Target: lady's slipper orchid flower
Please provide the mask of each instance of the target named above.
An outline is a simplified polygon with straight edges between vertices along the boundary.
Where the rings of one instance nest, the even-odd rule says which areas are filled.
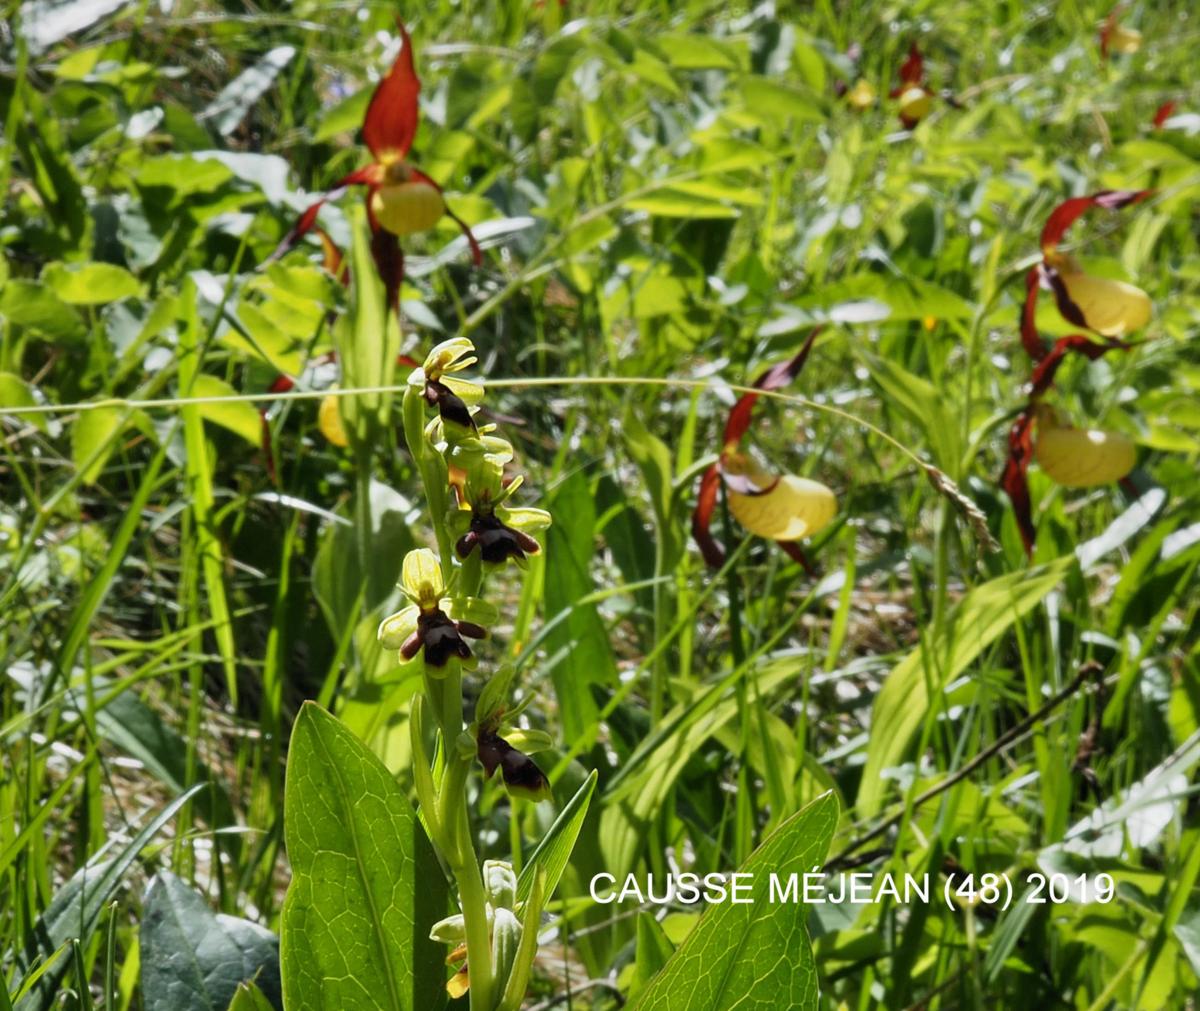
[[[342,178],[314,204],[307,208],[273,254],[279,257],[314,227],[323,204],[340,196],[350,186],[361,185],[367,188],[366,202],[368,222],[372,233],[372,252],[386,288],[389,305],[396,308],[404,272],[403,254],[397,238],[433,227],[444,213],[457,223],[466,236],[476,265],[482,264],[482,252],[468,225],[446,206],[441,188],[434,180],[406,161],[419,125],[419,80],[416,74],[411,40],[403,23],[397,22],[403,46],[388,74],[377,85],[367,109],[361,133],[374,161]]]
[[[525,507],[510,508],[503,503],[520,487],[523,479],[518,477],[505,486],[502,466],[486,459],[464,477],[462,495],[466,508],[454,510],[450,517],[451,532],[456,536],[455,551],[462,560],[478,550],[485,567],[499,567],[511,560],[520,568],[527,567],[527,555],[539,553],[540,546],[530,533],[544,530],[551,524],[551,515],[543,509]]]
[[[1041,403],[1035,411],[1037,430],[1034,454],[1039,466],[1056,484],[1072,488],[1090,488],[1119,481],[1130,473],[1136,461],[1136,450],[1133,441],[1121,433],[1091,429],[1079,429],[1065,423],[1054,408]]]
[[[898,99],[898,114],[902,124],[907,129],[913,129],[929,112],[932,106],[932,96],[924,84],[924,67],[923,56],[916,41],[911,44],[908,56],[899,71],[900,84],[890,91],[890,97]]]
[[[1119,18],[1123,10],[1123,5],[1117,5],[1108,16],[1100,30],[1100,49],[1102,57],[1106,59],[1114,52],[1124,55],[1132,55],[1140,49],[1142,42],[1142,35],[1138,30],[1119,24]]]
[[[403,661],[411,661],[422,652],[426,668],[437,677],[452,660],[469,669],[475,666],[475,658],[464,638],[483,639],[488,636],[487,627],[499,619],[495,606],[477,598],[447,596],[440,565],[432,551],[423,548],[409,551],[403,563],[400,587],[411,602],[409,606],[383,620],[378,628],[378,639],[385,649],[398,650]]]
[[[730,511],[742,526],[758,536],[779,541],[795,541],[823,529],[835,517],[837,509],[836,498],[831,490],[819,482],[789,474],[773,476],[750,457],[735,451],[724,455],[722,462]]]
[[[720,487],[724,483],[731,513],[750,532],[775,540],[797,561],[808,564],[794,541],[814,534],[828,525],[836,513],[836,500],[832,492],[820,483],[788,474],[773,476],[739,451],[740,442],[751,423],[753,407],[760,393],[754,392],[743,395],[732,408],[725,426],[723,449],[718,461],[709,467],[702,477],[692,521],[693,536],[709,566],[718,567],[724,562],[724,551],[711,533],[710,526]],[[820,328],[811,332],[798,353],[791,359],[767,371],[754,382],[755,390],[768,391],[780,388],[795,379],[802,369]]]
[[[1051,351],[1036,332],[1035,311],[1039,288],[1047,286],[1053,293],[1060,313],[1067,321],[1109,338],[1120,338],[1146,325],[1152,315],[1152,305],[1146,293],[1132,284],[1087,274],[1074,258],[1058,250],[1058,245],[1071,224],[1091,208],[1119,209],[1143,200],[1151,191],[1101,191],[1088,196],[1069,199],[1055,208],[1048,218],[1041,235],[1042,262],[1031,269],[1026,278],[1026,297],[1021,328],[1022,340],[1027,353],[1036,361],[1041,361]]]
[[[1008,438],[1009,451],[1000,483],[1012,503],[1025,551],[1032,556],[1036,535],[1027,478],[1028,464],[1036,457],[1051,478],[1069,486],[1088,486],[1123,479],[1133,464],[1133,445],[1114,433],[1093,434],[1055,425],[1040,402],[1068,354],[1077,353],[1093,360],[1112,350],[1125,350],[1132,346],[1119,338],[1147,323],[1152,312],[1148,296],[1135,286],[1086,274],[1072,258],[1058,251],[1058,245],[1070,225],[1092,207],[1119,209],[1144,199],[1151,191],[1105,191],[1065,201],[1051,213],[1041,234],[1043,260],[1026,274],[1026,297],[1022,311],[1020,332],[1023,346],[1034,363],[1028,402],[1011,425]],[[1063,318],[1101,335],[1101,340],[1085,334],[1072,334],[1051,343],[1042,338],[1036,328],[1036,304],[1040,287],[1051,288]],[[1034,428],[1038,417],[1039,437],[1035,445]]]

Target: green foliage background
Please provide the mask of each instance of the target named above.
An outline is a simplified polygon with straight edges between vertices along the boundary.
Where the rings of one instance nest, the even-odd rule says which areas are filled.
[[[574,1006],[606,1008],[640,986],[660,1008],[652,974],[695,923],[695,910],[671,909],[662,921],[588,899],[591,875],[737,868],[772,830],[829,789],[841,808],[830,851],[842,868],[946,876],[1111,873],[1118,890],[1112,903],[816,906],[809,919],[825,1008],[1190,1007],[1200,971],[1199,827],[1194,796],[1200,741],[1196,571],[1200,560],[1199,260],[1200,94],[1194,71],[1200,24],[1190,3],[1133,4],[1122,18],[1145,36],[1139,53],[1101,62],[1095,33],[1108,9],[1095,3],[781,4],[634,3],[48,3],[8,4],[0,42],[0,192],[0,590],[0,992],[17,999],[40,943],[61,954],[19,1007],[46,992],[90,1008],[81,980],[114,985],[101,1007],[152,1007],[138,982],[144,883],[166,869],[204,891],[214,911],[277,930],[288,873],[282,819],[286,743],[301,700],[320,699],[396,773],[408,769],[407,682],[374,640],[405,550],[424,541],[416,479],[392,417],[358,455],[330,445],[316,428],[320,391],[338,380],[370,387],[395,381],[368,361],[317,365],[328,351],[370,339],[414,354],[460,332],[476,341],[495,410],[555,523],[528,579],[508,581],[504,633],[482,664],[515,660],[537,724],[561,742],[548,763],[559,807],[598,769],[592,805],[553,905],[558,939],[543,949],[530,1004],[570,992]],[[1054,401],[1075,419],[1136,438],[1135,491],[1066,492],[1031,472],[1039,542],[1029,563],[996,478],[1029,367],[1017,337],[1018,309],[1044,217],[1063,198],[1103,188],[1156,188],[1149,202],[1118,214],[1093,212],[1070,235],[1091,270],[1143,286],[1157,310],[1136,351],[1063,368]],[[356,135],[375,76],[393,56],[395,15],[410,24],[425,91],[415,156],[486,245],[486,266],[474,270],[451,222],[409,244],[403,333],[385,329],[324,269],[315,242],[272,264],[267,257],[313,194],[363,162]],[[839,493],[839,521],[807,547],[815,571],[717,521],[735,560],[720,574],[706,569],[687,536],[697,477],[716,451],[734,384],[792,353],[815,322],[829,323],[794,391],[815,403],[761,402],[752,442],[776,468],[819,478]],[[555,811],[511,806],[492,783],[475,804],[484,856],[541,836]],[[925,49],[930,87],[951,94],[910,134],[885,97],[912,39]],[[981,507],[1001,550],[991,553],[897,443],[939,468]],[[274,471],[263,452],[257,401],[281,372],[301,376],[301,397],[268,405]],[[321,216],[335,243],[349,249],[358,201],[347,196]],[[93,858],[107,859],[104,895],[86,905],[69,882]],[[857,114],[835,96],[858,73],[885,98]],[[137,831],[181,795],[185,801],[148,850]],[[1048,336],[1071,332],[1044,296],[1037,322]],[[1150,119],[1170,99],[1178,117],[1156,132]],[[387,396],[358,402],[386,422]],[[234,397],[180,407],[179,397]]]

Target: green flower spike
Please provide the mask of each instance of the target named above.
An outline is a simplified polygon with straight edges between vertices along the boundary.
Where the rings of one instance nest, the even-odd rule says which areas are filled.
[[[456,378],[450,374],[462,371],[477,363],[474,346],[468,338],[458,337],[442,342],[432,349],[421,367],[413,370],[408,379],[409,385],[420,391],[426,401],[437,408],[442,422],[474,432],[476,427],[470,410],[483,400],[484,389],[472,381]]]
[[[427,668],[436,676],[453,661],[471,670],[475,665],[475,658],[464,638],[482,639],[488,636],[487,628],[498,620],[499,614],[495,607],[478,598],[448,595],[441,568],[434,553],[427,549],[416,549],[407,554],[403,564],[400,588],[411,602],[409,606],[382,620],[377,635],[384,648],[398,650],[403,661],[411,661],[421,652]]]
[[[544,530],[551,524],[551,515],[544,510],[528,507],[510,508],[503,504],[521,485],[524,479],[519,477],[504,486],[502,465],[486,459],[467,474],[463,493],[467,508],[452,511],[449,517],[450,532],[457,538],[455,548],[458,558],[466,560],[477,548],[485,566],[499,567],[511,560],[521,568],[527,567],[527,555],[539,553],[540,545],[530,534]]]

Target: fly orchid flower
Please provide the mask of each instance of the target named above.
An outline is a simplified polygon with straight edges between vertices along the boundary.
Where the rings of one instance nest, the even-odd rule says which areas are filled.
[[[1122,25],[1119,20],[1125,5],[1118,5],[1111,12],[1100,29],[1100,50],[1102,58],[1107,59],[1113,53],[1132,55],[1140,49],[1142,42],[1142,35],[1138,30]]]
[[[1042,470],[1057,484],[1071,488],[1090,488],[1119,481],[1127,476],[1133,468],[1136,458],[1136,450],[1133,441],[1121,433],[1091,429],[1080,429],[1067,424],[1055,408],[1040,403],[1035,412],[1037,431],[1034,447],[1035,458]]]
[[[460,337],[441,342],[432,349],[421,367],[414,369],[408,377],[408,384],[419,391],[429,404],[436,407],[441,420],[469,430],[474,433],[477,429],[470,410],[483,400],[484,389],[474,382],[458,378],[453,374],[466,370],[478,362],[474,346],[469,339]]]
[[[516,721],[533,697],[529,696],[509,709],[506,698],[515,676],[515,668],[509,665],[500,669],[485,685],[476,703],[475,721],[468,727],[468,736],[474,740],[476,756],[490,779],[499,768],[507,792],[512,796],[520,796],[537,801],[551,798],[549,780],[528,754],[545,750],[552,746],[552,738],[545,732],[517,727]]]
[[[795,541],[819,532],[836,516],[836,498],[831,490],[818,482],[788,474],[774,476],[739,450],[741,440],[751,424],[753,407],[760,394],[753,391],[742,396],[731,410],[725,426],[723,448],[718,460],[707,469],[701,479],[697,503],[692,520],[693,536],[709,566],[718,567],[724,562],[724,551],[711,533],[710,526],[720,486],[725,485],[730,511],[742,526],[754,534],[777,541],[786,552],[802,564],[808,564]],[[794,380],[802,369],[820,328],[811,333],[800,350],[793,358],[770,369],[757,379],[754,385],[756,391],[773,391]]]
[[[1086,196],[1069,199],[1055,208],[1048,218],[1041,234],[1042,262],[1031,269],[1026,278],[1026,295],[1021,332],[1026,352],[1036,361],[1040,361],[1050,350],[1038,335],[1034,322],[1039,287],[1049,288],[1054,295],[1060,314],[1069,322],[1111,339],[1118,339],[1146,325],[1152,314],[1152,304],[1146,292],[1131,284],[1088,274],[1073,256],[1059,251],[1058,246],[1069,227],[1090,208],[1118,209],[1139,202],[1150,194],[1149,190],[1102,191]]]
[[[407,161],[419,123],[419,79],[416,74],[411,40],[403,23],[397,22],[403,46],[391,69],[375,88],[364,118],[362,135],[374,161],[342,178],[315,203],[306,209],[272,256],[279,257],[315,226],[320,209],[326,202],[340,197],[350,186],[366,186],[367,216],[372,235],[371,250],[387,291],[389,305],[398,310],[399,293],[404,274],[404,261],[398,238],[432,228],[444,214],[459,225],[467,239],[476,266],[482,265],[482,252],[468,225],[447,206],[440,185]]]
[[[899,74],[900,83],[890,93],[890,97],[898,99],[898,116],[905,129],[913,129],[929,112],[932,106],[932,95],[924,86],[924,60],[918,44],[914,41],[910,46],[908,57],[900,67]]]
[[[523,480],[519,477],[504,485],[502,465],[486,458],[465,474],[461,487],[461,500],[466,508],[454,509],[449,518],[451,533],[456,537],[455,550],[459,558],[464,560],[477,550],[485,567],[500,567],[511,561],[522,569],[527,567],[527,556],[540,552],[540,546],[531,534],[544,530],[551,524],[551,516],[545,510],[527,507],[509,507],[504,504],[521,485]]]
[[[403,661],[411,661],[421,654],[427,671],[434,676],[444,676],[448,664],[455,662],[471,670],[477,661],[465,639],[485,639],[488,635],[487,627],[499,619],[495,606],[475,597],[448,596],[440,565],[432,551],[423,548],[409,551],[403,562],[400,589],[410,601],[409,605],[381,622],[377,633],[378,639],[385,649],[398,650]]]

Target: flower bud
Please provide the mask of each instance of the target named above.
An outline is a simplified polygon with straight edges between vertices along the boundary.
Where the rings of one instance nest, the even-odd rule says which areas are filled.
[[[493,974],[499,989],[503,991],[514,965],[522,933],[520,921],[512,911],[506,908],[497,908],[494,913],[493,926]]]
[[[501,908],[512,909],[516,902],[517,878],[510,863],[499,860],[485,860],[482,869],[484,888],[488,895],[488,900],[493,908]]]

